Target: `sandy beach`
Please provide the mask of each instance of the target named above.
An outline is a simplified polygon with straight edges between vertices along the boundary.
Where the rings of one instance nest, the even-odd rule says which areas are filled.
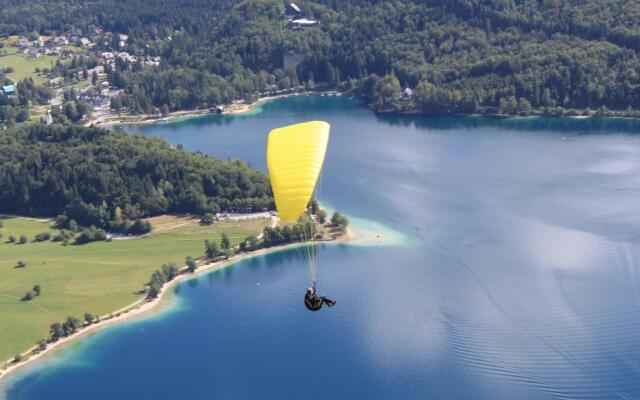
[[[111,114],[104,116],[100,116],[84,123],[84,126],[95,126],[125,124],[152,124],[158,122],[166,122],[180,118],[185,118],[208,115],[220,115],[215,113],[215,108],[210,109],[194,110],[184,110],[172,112],[164,116],[155,114],[130,115],[125,113]],[[256,106],[270,101],[295,96],[318,94],[341,95],[341,93],[336,91],[316,92],[311,92],[301,91],[275,95],[264,96],[251,103],[241,102],[237,102],[221,106],[222,110],[221,115],[239,115],[246,114],[252,112]]]
[[[82,327],[76,332],[53,343],[48,343],[46,349],[37,353],[33,352],[39,347],[36,345],[22,353],[23,360],[19,362],[13,362],[13,358],[4,361],[0,366],[0,384],[11,374],[30,365],[59,349],[93,332],[118,323],[124,323],[139,317],[152,315],[152,312],[160,311],[165,306],[170,304],[171,289],[178,283],[197,277],[203,274],[222,269],[246,259],[300,246],[298,242],[257,250],[253,252],[237,255],[225,260],[214,262],[199,266],[195,273],[188,273],[185,265],[177,277],[163,286],[157,298],[148,301],[144,295],[133,303],[129,305],[105,315],[101,316],[99,322]],[[356,234],[353,229],[348,228],[346,233],[332,242],[343,243],[353,240]]]

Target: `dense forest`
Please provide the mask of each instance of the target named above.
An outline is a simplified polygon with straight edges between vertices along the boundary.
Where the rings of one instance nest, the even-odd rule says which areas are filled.
[[[239,98],[250,99],[266,91],[303,86],[312,89],[321,84],[359,93],[378,110],[417,110],[433,114],[482,112],[529,113],[533,110],[553,114],[572,109],[615,110],[634,115],[640,107],[640,2],[629,0],[350,0],[297,1],[307,15],[322,21],[318,28],[295,30],[281,17],[287,4],[282,0],[98,0],[1,0],[0,5],[0,35],[26,35],[77,32],[89,36],[96,27],[129,35],[128,51],[139,56],[162,56],[160,66],[120,65],[110,72],[110,82],[126,91],[113,105],[139,113],[213,106]],[[300,56],[298,62],[285,68],[284,59],[289,55]],[[414,95],[402,97],[403,89],[411,88]]]
[[[0,212],[42,216],[58,216],[57,224],[68,229],[70,224],[92,225],[114,231],[130,232],[138,224],[137,219],[169,212],[213,213],[222,210],[253,210],[274,209],[268,178],[239,160],[222,161],[197,153],[190,153],[178,148],[173,148],[162,140],[127,135],[118,131],[112,132],[96,128],[84,128],[74,125],[48,127],[40,125],[10,130],[0,135]]]

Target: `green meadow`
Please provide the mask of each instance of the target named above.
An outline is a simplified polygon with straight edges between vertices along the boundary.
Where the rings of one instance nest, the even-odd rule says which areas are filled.
[[[48,55],[43,55],[37,58],[31,58],[27,55],[19,52],[17,48],[9,47],[5,47],[4,50],[7,50],[8,54],[0,57],[0,66],[5,67],[14,67],[14,72],[7,74],[13,81],[17,82],[28,77],[32,77],[37,84],[44,84],[47,79],[42,73],[36,73],[34,69],[38,68],[42,69],[47,68],[52,68],[59,57]]]
[[[95,242],[83,245],[64,245],[60,242],[34,242],[37,233],[49,232],[54,236],[57,232],[50,221],[39,221],[16,217],[0,218],[3,224],[0,246],[0,360],[4,360],[32,346],[39,340],[48,336],[50,323],[63,321],[68,316],[75,316],[81,319],[85,311],[97,315],[104,315],[136,301],[153,271],[165,263],[173,262],[182,267],[187,256],[199,257],[204,254],[204,239],[219,240],[224,231],[235,245],[250,234],[259,234],[268,223],[268,219],[223,222],[207,226],[199,225],[197,220],[168,216],[151,219],[155,231],[149,236],[126,240],[113,240],[109,242]],[[27,302],[20,299],[38,283],[42,289],[42,294]],[[26,244],[8,243],[10,234],[18,238],[23,234],[29,239]],[[27,267],[17,267],[19,261],[25,262]]]

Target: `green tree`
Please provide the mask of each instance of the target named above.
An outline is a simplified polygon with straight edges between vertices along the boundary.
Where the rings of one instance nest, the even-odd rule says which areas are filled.
[[[215,219],[214,215],[211,213],[205,213],[202,218],[201,217],[200,223],[204,225],[210,225],[214,223]]]
[[[235,255],[235,253],[233,249],[229,248],[223,251],[223,256],[224,254],[225,259],[228,259],[227,260]]]
[[[259,248],[259,242],[258,238],[254,235],[248,235],[240,244],[240,250],[244,252],[245,251],[253,251]]]
[[[393,75],[389,74],[377,80],[373,88],[373,104],[377,110],[386,111],[398,111],[401,107],[400,101],[401,97],[401,88],[399,80]]]
[[[230,249],[231,245],[230,239],[229,238],[227,234],[223,232],[221,236],[221,241],[220,245],[223,250],[227,250]]]
[[[167,264],[163,264],[161,268],[164,279],[165,282],[168,282],[174,279],[179,273],[179,271],[175,264],[171,263]]]
[[[50,331],[51,339],[52,341],[56,341],[62,337],[64,336],[64,330],[61,324],[57,322],[50,325]]]
[[[186,259],[186,263],[188,271],[192,273],[197,269],[197,262],[193,257],[189,256]]]
[[[220,251],[218,246],[216,242],[207,240],[205,240],[205,254],[207,258],[211,261],[212,261],[220,255]]]
[[[80,326],[81,325],[79,319],[75,317],[71,316],[70,315],[62,325],[62,328],[64,332],[64,336],[68,336],[76,332],[77,330]]]
[[[95,316],[92,314],[88,312],[85,312],[84,315],[84,320],[86,324],[91,324],[95,320]]]
[[[324,224],[326,222],[327,218],[327,213],[325,210],[321,209],[319,209],[316,215],[320,224]]]
[[[314,199],[312,199],[309,206],[310,212],[312,215],[316,215],[319,209],[320,209],[318,201]]]
[[[338,212],[334,212],[334,213],[331,218],[331,222],[333,225],[340,226],[347,226],[349,222],[346,216],[345,216]]]
[[[17,115],[16,116],[16,122],[24,122],[29,120],[30,116],[29,112],[27,108],[21,108]]]

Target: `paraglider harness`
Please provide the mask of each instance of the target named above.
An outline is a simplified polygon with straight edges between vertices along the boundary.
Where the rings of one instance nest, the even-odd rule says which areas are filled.
[[[316,292],[315,287],[312,287],[307,289],[305,296],[304,301],[306,308],[312,311],[317,311],[321,309],[324,303],[329,307],[331,307],[336,304],[336,302],[327,298],[323,296],[318,296]]]

